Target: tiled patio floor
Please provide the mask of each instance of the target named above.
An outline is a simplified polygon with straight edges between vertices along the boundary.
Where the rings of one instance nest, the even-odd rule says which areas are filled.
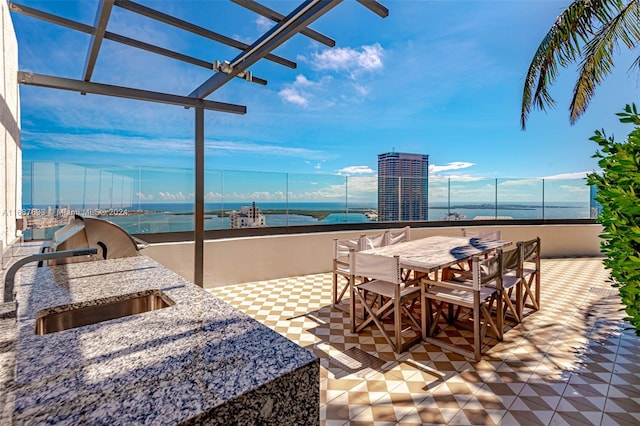
[[[321,424],[332,425],[354,424],[401,425],[427,424],[578,425],[640,425],[640,340],[622,319],[617,291],[608,285],[601,259],[577,258],[573,259],[542,259],[542,310],[528,315],[523,323],[509,330],[502,342],[488,348],[481,362],[474,362],[427,344],[418,344],[397,356],[374,326],[359,335],[350,333],[347,314],[331,307],[331,273],[227,286],[210,290],[231,304],[302,346],[314,352],[321,360]]]

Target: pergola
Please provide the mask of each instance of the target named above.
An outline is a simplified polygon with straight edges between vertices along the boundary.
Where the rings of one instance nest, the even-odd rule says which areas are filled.
[[[296,68],[297,63],[270,53],[298,33],[331,47],[335,47],[335,40],[310,29],[309,25],[339,4],[343,0],[306,0],[286,16],[253,0],[230,0],[235,3],[273,21],[275,25],[250,45],[129,0],[101,0],[93,26],[88,25],[13,2],[8,3],[11,11],[92,35],[91,37],[81,80],[18,71],[18,83],[43,87],[146,101],[183,106],[195,109],[195,186],[194,233],[195,251],[194,282],[202,288],[204,279],[204,138],[204,110],[240,114],[246,114],[246,106],[207,100],[209,96],[234,78],[241,78],[249,82],[266,85],[267,81],[253,75],[249,68],[262,58],[290,68]],[[104,39],[212,70],[212,75],[187,95],[164,93],[100,83],[91,80]],[[155,20],[239,50],[240,54],[228,61],[207,61],[107,31],[112,11],[114,6]],[[388,9],[375,0],[356,0],[362,5],[383,18],[388,16]]]

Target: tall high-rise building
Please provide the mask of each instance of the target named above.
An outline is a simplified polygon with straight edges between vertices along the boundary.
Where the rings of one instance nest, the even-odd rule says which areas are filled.
[[[380,221],[399,221],[428,220],[428,155],[392,152],[378,155],[378,216]]]

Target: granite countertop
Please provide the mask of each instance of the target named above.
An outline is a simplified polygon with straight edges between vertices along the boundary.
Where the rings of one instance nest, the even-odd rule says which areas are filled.
[[[175,424],[187,421],[303,366],[318,363],[318,359],[309,352],[145,256],[70,264],[51,267],[23,266],[16,279],[17,310],[15,350],[15,375],[12,385],[13,423],[120,424]],[[175,305],[154,311],[44,335],[35,335],[36,318],[44,313],[55,311],[66,305],[83,306],[94,304],[96,300],[121,300],[125,295],[138,294],[160,289]],[[319,386],[311,376],[308,382],[296,386]],[[2,410],[0,423],[5,424],[7,410]]]

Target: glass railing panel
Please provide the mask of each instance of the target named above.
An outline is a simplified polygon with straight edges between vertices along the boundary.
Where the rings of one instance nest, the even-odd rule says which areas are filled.
[[[452,179],[433,176],[428,180],[419,178],[390,178],[375,176],[349,176],[236,171],[206,170],[205,175],[205,230],[229,229],[241,215],[230,213],[255,206],[264,218],[263,226],[290,226],[320,224],[357,223],[373,221],[390,222],[494,218],[533,219],[571,219],[594,218],[598,211],[594,189],[588,186],[585,179],[546,180],[538,179]],[[176,232],[192,232],[194,228],[194,172],[189,169],[92,165],[46,162],[25,162],[23,168],[23,218],[28,226],[24,239],[50,239],[55,231],[68,222],[72,214],[105,217],[133,234]]]
[[[598,193],[597,187],[593,185],[589,185],[590,195],[590,219],[597,219],[602,212],[602,206],[600,202],[596,200]]]
[[[348,219],[347,186],[346,176],[311,174],[287,174],[288,211],[287,226],[293,226],[319,224],[347,223]]]
[[[102,217],[117,224],[130,233],[135,234],[194,231],[194,174],[192,170],[175,168],[133,167],[130,174],[132,181],[130,192],[132,201],[130,208],[124,208],[124,214],[118,214],[118,208],[108,208],[118,201],[118,194],[122,193],[122,200],[129,191],[116,188],[124,178],[119,170],[106,168],[98,170],[99,181],[104,184],[114,182],[112,186],[107,185],[112,194],[102,191],[99,199],[101,209],[110,213],[104,213]]]
[[[433,176],[429,178],[428,197],[428,206],[429,204],[428,220],[433,221],[438,221],[443,220],[447,221],[452,220],[461,220],[462,218],[459,214],[455,214],[450,208],[450,202],[449,197],[450,193],[449,188],[450,182],[450,178],[446,177]]]
[[[28,195],[24,198],[23,204],[25,211],[23,216],[27,221],[26,239],[50,239],[55,231],[65,225],[74,215],[104,217],[121,217],[130,214],[134,203],[135,170],[131,167],[123,166],[107,166],[46,162],[25,163],[23,170],[23,192]]]
[[[378,180],[376,176],[349,176],[346,181],[347,183],[347,201],[348,214],[345,214],[345,218],[344,222],[350,223],[377,222],[378,218],[377,200],[378,194]]]
[[[587,184],[585,179],[544,179],[544,219],[589,219],[591,214],[590,203],[590,188]]]
[[[543,219],[543,179],[497,179],[497,219]]]
[[[205,170],[205,192],[204,199],[205,205],[204,230],[214,230],[229,229],[229,217],[225,210],[224,195],[224,172],[220,170]]]
[[[288,222],[287,211],[288,207],[287,196],[287,173],[281,173],[242,171],[226,171],[222,172],[223,185],[222,196],[225,213],[225,219],[228,226],[224,229],[266,226],[287,226]],[[254,214],[253,208],[254,204],[257,209]],[[261,213],[265,218],[260,218]]]
[[[27,228],[23,233],[25,240],[36,239],[49,239],[53,236],[53,232],[61,227],[64,222],[60,221],[57,217],[56,204],[56,187],[59,188],[59,181],[55,180],[57,165],[52,162],[39,162],[33,163],[23,164],[23,219]]]
[[[461,178],[451,179],[450,188],[450,214],[455,215],[463,220],[495,219],[497,215],[496,192],[496,179],[481,179],[471,178]]]

